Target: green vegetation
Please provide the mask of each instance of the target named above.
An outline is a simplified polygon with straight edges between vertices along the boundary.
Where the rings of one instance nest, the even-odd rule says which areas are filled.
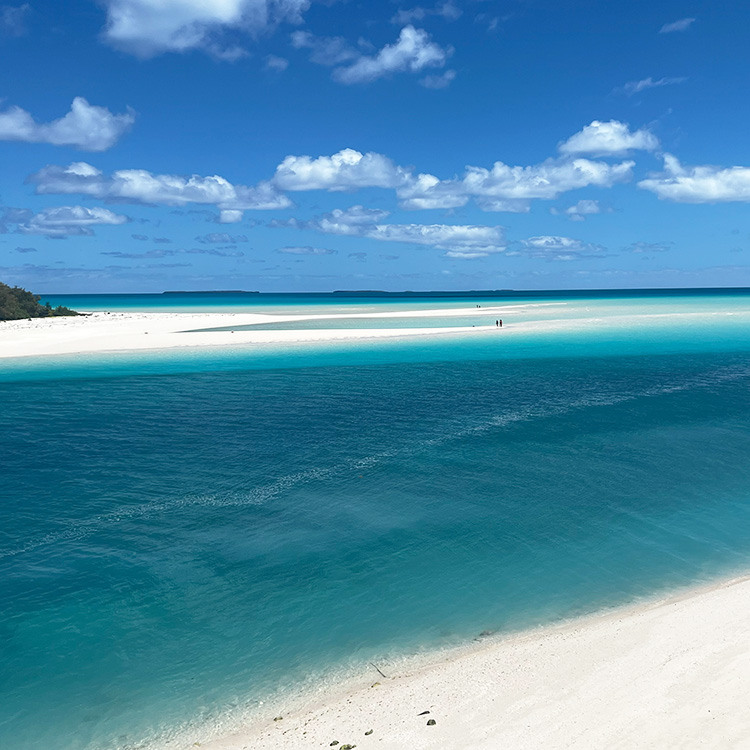
[[[60,306],[52,308],[50,304],[43,305],[39,303],[39,296],[19,287],[11,287],[0,282],[0,321],[15,320],[19,319],[58,316],[67,316],[80,315],[76,311]]]

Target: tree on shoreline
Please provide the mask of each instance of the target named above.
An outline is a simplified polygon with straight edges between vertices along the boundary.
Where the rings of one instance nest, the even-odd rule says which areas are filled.
[[[27,318],[62,316],[72,316],[79,315],[79,313],[66,307],[60,306],[54,308],[48,303],[42,305],[39,301],[40,297],[18,286],[12,287],[0,282],[0,321],[15,320]]]

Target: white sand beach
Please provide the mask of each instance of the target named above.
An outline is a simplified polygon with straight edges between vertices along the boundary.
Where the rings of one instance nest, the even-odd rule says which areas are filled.
[[[649,748],[713,748],[724,750],[750,746],[750,581],[744,577],[662,599],[594,615],[497,640],[493,636],[427,667],[398,668],[385,679],[373,672],[371,682],[340,695],[295,707],[279,703],[269,708],[281,720],[267,720],[246,731],[222,739],[198,743],[205,750],[264,750],[272,748],[320,748],[350,744],[361,748],[392,748],[396,750],[463,750],[471,747],[498,750]]]
[[[322,315],[270,315],[254,313],[94,312],[84,316],[28,319],[0,322],[0,358],[114,351],[135,351],[187,347],[226,346],[363,339],[487,331],[495,328],[494,319],[491,325],[388,328],[387,320],[394,317],[443,318],[477,315],[476,308],[453,309],[328,316]],[[383,318],[383,328],[341,328],[286,330],[231,330],[232,326],[331,319]],[[481,309],[482,318],[507,313],[510,307],[486,308]],[[221,327],[228,327],[228,331],[201,331]]]
[[[653,309],[641,314],[625,309],[592,316],[588,308],[576,308],[556,303],[528,303],[476,308],[416,309],[381,312],[312,314],[286,311],[282,313],[116,312],[94,311],[78,317],[59,317],[0,321],[0,359],[9,358],[105,352],[158,350],[194,347],[235,347],[444,335],[474,335],[496,331],[495,319],[504,319],[503,336],[524,336],[556,332],[562,330],[632,330],[678,322],[684,325],[733,323],[740,326],[750,321],[750,311],[661,312]],[[289,324],[289,329],[234,330],[240,327],[268,324]],[[388,326],[388,319],[414,319],[415,326]],[[473,325],[445,325],[452,318],[469,318],[478,321]],[[322,324],[320,328],[314,326],[297,327],[300,322]],[[434,318],[438,325],[426,326],[423,322]],[[366,320],[381,322],[382,326],[367,325]],[[334,325],[338,320],[342,323],[340,328]]]

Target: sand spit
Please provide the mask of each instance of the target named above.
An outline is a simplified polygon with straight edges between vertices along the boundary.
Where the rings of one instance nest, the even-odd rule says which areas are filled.
[[[253,313],[120,313],[95,312],[82,317],[64,317],[0,322],[0,358],[114,351],[132,351],[186,347],[229,346],[385,338],[407,336],[478,332],[494,329],[496,325],[476,326],[398,328],[273,330],[231,330],[232,326],[244,326],[263,323],[291,322],[329,318],[339,318],[440,317],[457,317],[481,313],[490,316],[507,312],[508,308],[432,310],[395,314],[339,315],[269,315]],[[227,328],[227,331],[203,331],[216,328]]]

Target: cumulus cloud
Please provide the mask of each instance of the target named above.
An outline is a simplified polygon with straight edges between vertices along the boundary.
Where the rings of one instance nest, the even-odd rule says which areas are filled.
[[[638,81],[631,81],[625,84],[620,91],[630,96],[641,92],[648,89],[684,83],[688,80],[686,77],[663,77],[659,79],[655,79],[648,77]]]
[[[431,40],[430,35],[425,31],[409,25],[402,29],[396,42],[384,47],[372,56],[363,55],[349,65],[334,68],[333,79],[345,84],[367,83],[396,72],[420,72],[426,68],[443,67],[453,52],[452,48],[443,48]]]
[[[243,218],[243,211],[238,209],[225,209],[220,211],[218,223],[225,224],[240,223]],[[272,206],[275,208],[284,207],[280,205],[278,206]],[[283,201],[283,196],[279,198]]]
[[[580,131],[558,146],[560,153],[567,156],[589,154],[597,156],[621,156],[633,150],[656,151],[659,147],[659,141],[651,132],[644,128],[631,132],[628,124],[613,120],[606,122],[595,120],[591,124],[586,126]]]
[[[567,237],[555,236],[537,236],[521,241],[521,251],[512,253],[552,261],[571,261],[594,257],[606,257],[606,250],[602,246]]]
[[[193,49],[202,49],[222,59],[234,60],[246,53],[235,45],[222,45],[221,32],[233,29],[256,33],[283,22],[301,23],[303,12],[310,6],[308,0],[104,0],[107,10],[107,21],[104,36],[112,45],[140,57],[150,57],[165,52],[183,52]]]
[[[296,255],[329,255],[336,254],[336,251],[331,249],[308,246],[290,246],[277,249],[277,253]]]
[[[23,36],[26,32],[26,18],[30,11],[30,6],[27,2],[19,6],[0,6],[0,34],[4,34],[8,36],[17,37]]]
[[[90,236],[94,234],[91,227],[97,225],[119,225],[129,221],[128,217],[114,213],[107,209],[100,207],[62,206],[44,209],[38,213],[23,209],[7,209],[2,218],[4,224],[15,224],[15,232],[22,234],[41,235],[53,238],[64,238],[70,236]]]
[[[193,204],[215,205],[220,211],[220,222],[225,223],[234,223],[242,220],[242,211],[286,208],[292,205],[288,198],[280,193],[268,182],[262,182],[255,186],[234,185],[219,175],[204,177],[193,175],[189,177],[154,174],[145,170],[120,170],[108,175],[86,162],[75,162],[66,167],[51,165],[30,176],[27,181],[35,185],[37,194],[73,194],[84,195],[113,202],[174,206]]]
[[[458,207],[466,204],[473,197],[481,209],[489,211],[527,212],[531,199],[553,199],[567,191],[591,186],[608,187],[630,179],[634,163],[630,161],[614,164],[580,158],[571,160],[558,160],[550,159],[538,165],[524,167],[507,165],[502,162],[496,162],[491,169],[468,166],[463,178],[442,181],[431,175],[419,175],[397,190],[402,207],[410,209],[441,208]]]
[[[365,154],[353,149],[345,149],[330,156],[289,156],[278,166],[272,182],[278,189],[298,191],[306,190],[351,191],[361,188],[374,187],[395,189],[403,209],[449,209],[464,206],[472,198],[485,211],[528,212],[532,198],[552,199],[567,191],[590,186],[605,187],[630,179],[634,163],[630,161],[614,164],[586,159],[550,159],[538,165],[523,167],[496,162],[491,169],[468,166],[463,176],[444,180],[430,174],[414,174],[411,169],[397,165],[386,156],[372,152]]]
[[[28,112],[14,105],[0,113],[0,140],[50,144],[61,146],[68,146],[87,151],[103,151],[113,146],[125,132],[131,128],[135,119],[135,113],[129,109],[127,113],[115,115],[105,108],[91,105],[82,97],[76,97],[73,101],[69,112],[61,118],[46,124],[37,123]]]
[[[281,189],[294,191],[311,190],[345,191],[368,187],[394,188],[404,183],[408,178],[407,171],[397,166],[385,156],[372,152],[364,154],[348,147],[332,155],[313,158],[309,156],[287,156],[277,168],[272,182]]]
[[[450,47],[444,48],[434,42],[426,31],[407,25],[402,29],[396,42],[385,46],[374,54],[368,55],[363,50],[354,47],[341,37],[317,37],[309,32],[303,31],[294,32],[291,37],[294,48],[310,50],[310,60],[315,63],[334,68],[331,76],[338,82],[349,85],[370,82],[395,73],[406,72],[417,73],[426,69],[443,67],[453,51]],[[360,41],[360,47],[366,48],[366,44]],[[452,78],[450,75],[446,81],[446,86]]]
[[[639,187],[655,193],[659,198],[676,202],[686,203],[750,202],[750,168],[738,166],[723,168],[710,165],[689,167],[682,166],[677,158],[669,154],[664,155],[664,172],[654,173],[638,183]]]
[[[602,211],[598,201],[589,199],[583,199],[578,201],[575,205],[568,207],[564,212],[572,221],[583,221],[587,215],[593,215],[601,213]]]
[[[460,258],[476,258],[503,251],[506,247],[503,228],[498,226],[431,224],[390,224],[383,221],[389,216],[388,212],[357,205],[345,210],[338,209],[307,222],[292,221],[287,224],[303,229],[310,229],[330,234],[361,237],[382,241],[431,246],[445,251],[446,256]]]
[[[696,20],[694,17],[687,17],[682,19],[669,23],[663,25],[659,32],[660,34],[678,32],[686,31]]]

